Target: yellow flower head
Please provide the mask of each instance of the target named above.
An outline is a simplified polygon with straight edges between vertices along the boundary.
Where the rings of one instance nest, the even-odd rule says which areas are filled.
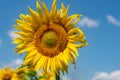
[[[20,73],[19,75],[17,70],[14,70],[10,68],[4,68],[0,70],[0,80],[23,80],[23,76],[22,78],[21,75]]]
[[[12,79],[12,75],[14,71],[12,69],[8,68],[3,68],[5,69],[1,69],[0,72],[0,80],[11,80]]]
[[[24,80],[25,76],[23,73],[25,70],[23,69],[18,69],[20,68],[16,69],[16,72],[15,70],[12,78],[12,80]]]
[[[15,38],[13,43],[18,44],[18,45],[15,49],[17,54],[22,54],[23,52],[27,52],[24,62],[24,64],[31,64],[33,65],[35,70],[38,71],[38,69],[41,69],[45,71],[46,72],[51,71],[56,73],[61,70],[64,74],[64,71],[68,72],[68,62],[69,60],[72,64],[76,64],[75,63],[76,56],[78,56],[78,52],[77,49],[87,45],[84,34],[81,30],[81,29],[75,27],[75,25],[79,20],[81,15],[77,14],[74,14],[70,16],[68,16],[68,10],[69,6],[66,8],[62,3],[61,5],[61,9],[57,10],[56,5],[56,0],[54,0],[52,4],[51,11],[49,11],[45,3],[43,2],[38,2],[37,0],[36,5],[37,11],[35,11],[29,7],[28,7],[30,14],[25,14],[27,15],[21,14],[20,15],[20,19],[18,20],[16,20],[17,25],[15,25],[15,28],[20,31],[16,32],[16,34],[20,35],[20,36],[16,38]]]
[[[51,72],[45,73],[46,72],[42,72],[41,74],[40,72],[40,76],[44,78],[40,78],[40,80],[55,80],[55,74]]]

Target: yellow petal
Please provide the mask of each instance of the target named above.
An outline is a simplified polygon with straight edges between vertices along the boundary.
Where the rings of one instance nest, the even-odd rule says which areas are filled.
[[[74,44],[70,43],[68,43],[68,47],[73,51],[75,52],[77,56],[79,56],[78,51]]]
[[[42,18],[42,10],[39,2],[37,0],[36,2],[36,7],[38,11],[40,18]]]
[[[68,27],[69,27],[69,26],[71,22],[74,26],[76,22],[77,24],[77,22],[80,18],[79,19],[80,15],[81,14],[75,14],[71,16],[70,15],[69,20],[65,26]],[[74,21],[74,22],[73,23],[73,21]]]
[[[66,8],[62,2],[61,4],[62,8],[64,11],[65,13],[66,9]]]
[[[85,43],[86,41],[85,42],[85,37],[83,33],[80,29],[76,28],[75,29],[71,29],[68,33],[69,37],[69,41],[72,42],[78,42]]]
[[[23,63],[24,65],[31,64],[32,64],[33,57],[31,57],[29,58],[23,61],[25,62]]]
[[[47,66],[48,62],[48,58],[46,57],[42,58],[44,59],[41,64],[43,65],[43,68],[46,73],[47,73],[49,69],[48,68],[50,67]],[[46,64],[46,62],[47,62],[47,63]]]
[[[47,72],[50,67],[50,63],[51,59],[49,58],[48,57],[47,64],[47,68],[46,66],[47,70]]]
[[[43,62],[44,62],[43,56],[40,56],[38,61],[35,65],[35,69],[34,67],[35,71],[38,71],[41,66],[43,70],[42,63]]]
[[[89,44],[86,42],[82,44],[75,44],[76,49],[77,48],[81,48]]]
[[[57,11],[56,6],[56,4],[57,0],[54,0],[52,6],[51,14],[51,18],[56,16]]]
[[[65,25],[68,19],[67,17],[68,15],[68,11],[69,7],[68,5],[67,10],[64,6],[63,4],[63,16],[62,14],[61,19],[62,17],[61,22],[64,26]]]
[[[64,8],[63,7],[64,12],[63,16],[64,20],[68,15],[68,12],[70,5],[68,5],[66,9]]]
[[[73,25],[77,24],[77,22],[81,19],[79,18],[78,18],[72,22]]]
[[[69,54],[71,54],[76,60],[76,56],[73,51],[69,50]]]
[[[62,72],[63,73],[64,73],[64,69],[68,74],[68,62],[64,55],[63,54],[65,53],[60,53],[60,55],[58,55],[59,60],[62,66],[62,70],[61,68]],[[63,56],[62,57],[62,55],[63,55]]]
[[[35,50],[32,51],[27,53],[24,59],[25,60],[35,56],[36,54]]]
[[[34,30],[33,29],[21,26],[14,25],[14,27],[18,30],[25,32],[27,32],[33,34]]]
[[[29,50],[33,49],[34,47],[29,44],[30,45],[27,45],[23,43],[24,44],[20,44],[15,48],[16,52],[15,53],[21,54],[26,51]]]
[[[36,22],[37,21],[39,24],[39,18],[38,13],[29,7],[28,8],[28,9],[30,13]]]
[[[36,28],[32,26],[33,25],[29,23],[21,20],[16,20],[16,22],[19,26],[16,27],[20,29],[22,28],[23,29],[24,28],[33,32],[37,29]]]
[[[27,23],[31,23],[33,20],[31,16],[27,14],[28,15],[20,14],[20,18],[23,20],[29,22]]]
[[[33,38],[33,34],[22,32],[15,32],[15,34],[17,34],[23,37],[32,38]]]
[[[69,54],[68,58],[69,56],[69,61],[73,64],[75,64],[74,58],[72,54]]]
[[[51,19],[50,18],[50,14],[48,9],[45,3],[44,2],[42,3],[45,15],[47,20]]]
[[[38,53],[37,49],[35,52],[36,54],[33,60],[33,65],[35,65],[41,57],[40,53]]]
[[[75,28],[71,29],[68,33],[69,35],[73,35],[75,32],[78,32],[78,28]]]
[[[14,38],[12,43],[15,44],[19,44],[23,42],[24,41],[20,39],[22,38]]]

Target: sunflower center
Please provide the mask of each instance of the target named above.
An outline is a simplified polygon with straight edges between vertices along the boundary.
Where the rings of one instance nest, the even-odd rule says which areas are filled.
[[[56,32],[52,30],[47,30],[49,31],[46,31],[43,35],[41,39],[42,39],[41,42],[47,47],[52,48],[56,46],[57,45],[58,37],[57,33]]]
[[[35,34],[34,38],[35,44],[36,47],[40,54],[45,55],[43,56],[53,57],[64,51],[64,50],[67,46],[68,41],[67,38],[67,33],[64,28],[60,25],[52,23],[48,24],[50,25],[43,25],[39,28]]]
[[[11,80],[11,75],[9,74],[5,74],[3,78],[3,80]]]

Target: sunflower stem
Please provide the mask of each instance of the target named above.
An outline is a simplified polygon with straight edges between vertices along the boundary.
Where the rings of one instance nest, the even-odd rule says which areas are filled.
[[[60,80],[60,73],[59,71],[56,75],[56,80]]]

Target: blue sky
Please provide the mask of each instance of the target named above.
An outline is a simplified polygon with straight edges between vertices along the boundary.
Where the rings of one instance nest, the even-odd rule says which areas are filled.
[[[77,67],[76,71],[73,69],[73,65],[70,65],[69,72],[70,73],[64,77],[66,78],[66,76],[70,80],[116,80],[120,80],[120,70],[120,41],[120,35],[119,37],[120,31],[120,4],[119,6],[120,0],[72,0],[58,0],[57,4],[58,6],[56,7],[60,8],[60,3],[63,2],[66,6],[70,3],[69,15],[76,13],[79,13],[83,15],[81,19],[77,25],[75,26],[79,26],[84,32],[86,36],[87,42],[88,40],[89,45],[79,50],[80,55],[76,61]],[[21,64],[21,58],[22,60],[24,55],[20,55],[14,54],[14,49],[15,45],[12,44],[12,38],[10,37],[14,37],[13,33],[14,29],[13,26],[15,23],[15,19],[17,19],[20,13],[22,13],[27,14],[28,12],[27,7],[28,5],[35,9],[35,0],[1,0],[0,3],[0,51],[1,55],[0,58],[0,67],[1,67],[9,65],[20,65],[16,63],[20,62]],[[48,7],[50,8],[52,0],[44,0]]]

